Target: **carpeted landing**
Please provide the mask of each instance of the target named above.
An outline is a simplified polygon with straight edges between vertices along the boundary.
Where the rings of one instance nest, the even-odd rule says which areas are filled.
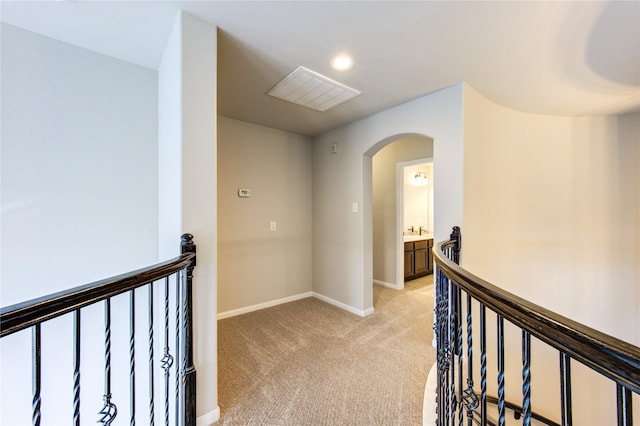
[[[221,417],[217,425],[421,425],[424,387],[430,367],[435,361],[435,351],[431,345],[433,333],[433,278],[429,276],[406,283],[403,291],[374,286],[374,314],[364,319],[314,298],[309,298],[218,321],[219,402]]]

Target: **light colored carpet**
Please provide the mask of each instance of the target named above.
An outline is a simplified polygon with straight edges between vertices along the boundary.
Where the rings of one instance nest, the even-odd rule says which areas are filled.
[[[362,318],[313,298],[309,298],[218,321],[219,381],[219,403],[221,414],[219,425],[421,425],[425,383],[430,368],[435,361],[435,351],[431,345],[433,333],[433,278],[429,276],[406,283],[403,291],[374,286],[374,315]]]

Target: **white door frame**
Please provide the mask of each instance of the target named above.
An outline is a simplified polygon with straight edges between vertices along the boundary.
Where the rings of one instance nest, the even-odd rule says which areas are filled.
[[[433,156],[426,158],[400,162],[396,163],[396,250],[396,289],[401,290],[404,288],[404,240],[403,236],[404,208],[404,168],[420,164],[433,163]]]

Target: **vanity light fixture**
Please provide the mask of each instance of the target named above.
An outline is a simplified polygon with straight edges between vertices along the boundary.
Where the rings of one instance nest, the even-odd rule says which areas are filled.
[[[415,175],[412,180],[412,184],[416,186],[423,186],[428,185],[429,181],[425,172],[421,171],[418,171]]]

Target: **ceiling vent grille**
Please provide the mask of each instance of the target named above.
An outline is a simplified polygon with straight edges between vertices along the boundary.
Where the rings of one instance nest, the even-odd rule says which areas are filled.
[[[323,112],[361,94],[361,92],[330,79],[327,77],[301,66],[286,76],[266,93],[268,95],[289,102],[317,111]]]

